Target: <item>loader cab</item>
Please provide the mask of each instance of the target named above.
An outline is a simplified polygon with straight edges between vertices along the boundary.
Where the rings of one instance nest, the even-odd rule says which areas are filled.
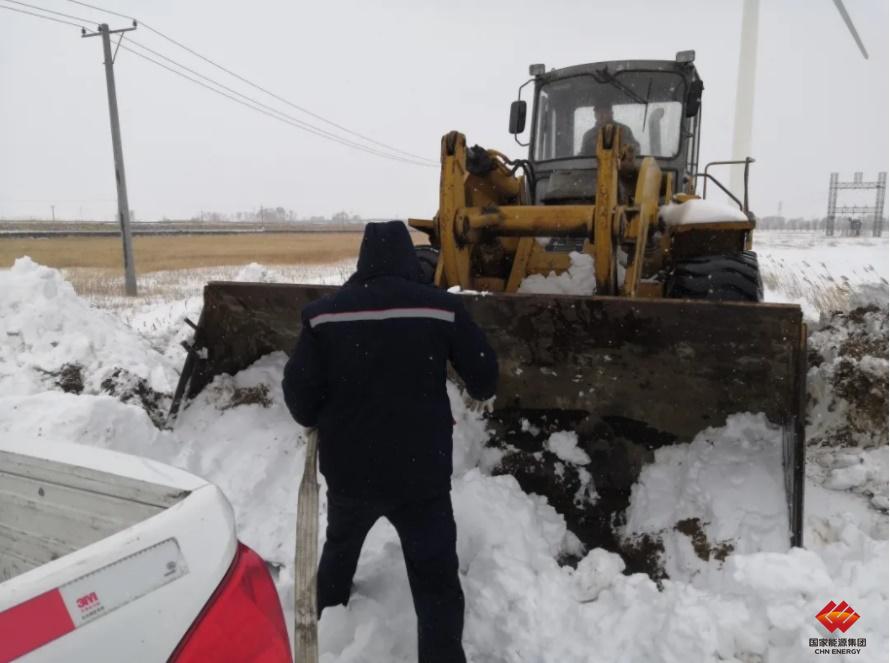
[[[586,64],[545,72],[542,65],[532,65],[534,95],[528,157],[534,168],[534,182],[529,193],[534,204],[589,204],[594,202],[596,181],[595,134],[608,109],[613,122],[622,128],[624,143],[633,142],[636,148],[636,166],[646,156],[654,156],[663,172],[673,174],[674,191],[691,190],[698,162],[702,83],[693,64],[694,54],[688,51],[679,53],[675,61],[620,61]],[[511,110],[511,133],[521,133],[525,104],[520,99]]]

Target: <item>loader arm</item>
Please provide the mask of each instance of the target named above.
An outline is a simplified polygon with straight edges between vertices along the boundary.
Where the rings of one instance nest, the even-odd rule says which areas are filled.
[[[437,286],[497,292],[515,292],[526,275],[565,271],[570,263],[566,254],[548,255],[536,242],[512,238],[571,237],[583,239],[583,251],[594,257],[596,290],[600,294],[636,293],[643,263],[642,248],[656,217],[662,189],[662,173],[652,158],[643,160],[637,194],[644,202],[634,209],[628,224],[625,208],[618,204],[618,172],[622,151],[620,127],[610,125],[599,132],[597,142],[596,204],[551,206],[522,204],[523,182],[512,175],[501,153],[488,150],[491,160],[482,166],[469,161],[465,135],[453,131],[443,137],[439,211],[433,221],[411,220],[411,226],[428,234],[440,251],[440,263],[435,282]],[[630,282],[618,284],[615,262],[618,243],[631,247],[633,269],[629,272]],[[493,253],[502,257],[500,263],[488,257]]]

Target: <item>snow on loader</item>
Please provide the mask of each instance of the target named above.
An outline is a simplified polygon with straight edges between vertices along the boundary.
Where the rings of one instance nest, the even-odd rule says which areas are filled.
[[[689,441],[705,427],[724,425],[728,414],[759,411],[783,431],[783,462],[791,544],[802,543],[806,333],[799,306],[764,304],[756,256],[751,250],[755,218],[748,208],[747,172],[751,159],[745,159],[745,191],[740,200],[698,163],[702,86],[689,50],[672,61],[621,61],[582,65],[546,72],[541,64],[530,69],[534,91],[528,159],[511,160],[498,151],[468,146],[463,134],[451,131],[441,141],[440,209],[432,220],[411,219],[409,225],[429,236],[429,245],[416,247],[428,280],[437,287],[465,289],[466,305],[497,351],[501,367],[500,386],[489,419],[494,444],[510,450],[498,471],[513,473],[527,491],[546,495],[583,542],[623,553],[630,570],[648,570],[649,561],[626,549],[615,533],[641,470],[659,446]],[[219,373],[236,373],[270,351],[291,351],[299,332],[301,307],[331,290],[323,286],[211,282],[204,289],[204,308],[174,402],[193,397]],[[574,429],[588,456],[599,500],[580,509],[573,497],[576,485],[533,462],[550,432]],[[565,273],[578,258],[573,252],[593,257],[595,294],[517,294],[527,276]],[[516,137],[524,131],[526,103],[520,99],[511,106],[510,130]],[[696,195],[700,179],[703,197],[708,183],[723,190],[735,207]]]

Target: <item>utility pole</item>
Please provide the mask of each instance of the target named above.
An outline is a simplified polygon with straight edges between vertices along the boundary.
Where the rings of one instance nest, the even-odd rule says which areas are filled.
[[[52,221],[55,222],[55,205],[51,205],[52,217]]]
[[[130,226],[130,214],[128,201],[119,122],[113,66],[117,50],[112,55],[110,39],[111,34],[121,33],[117,46],[119,48],[123,33],[137,29],[135,20],[132,27],[111,31],[108,25],[104,23],[98,26],[98,32],[90,33],[82,32],[82,37],[102,36],[102,38],[113,148],[118,206],[118,219],[121,227],[125,273],[125,287],[127,296],[136,296],[137,292]]]

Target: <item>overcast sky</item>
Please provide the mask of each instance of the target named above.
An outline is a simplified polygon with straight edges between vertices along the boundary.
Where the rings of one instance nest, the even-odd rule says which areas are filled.
[[[442,133],[458,128],[473,142],[518,156],[524,152],[507,132],[508,108],[532,61],[554,67],[616,59],[672,59],[677,50],[696,49],[696,65],[705,83],[702,162],[730,157],[742,0],[478,1],[461,0],[331,1],[92,0],[94,4],[133,16],[275,93],[355,131],[403,150],[437,160]],[[229,212],[279,205],[306,216],[345,210],[368,217],[430,217],[437,207],[438,169],[385,160],[306,133],[240,106],[121,50],[115,64],[130,203],[140,219],[191,217],[202,209]],[[775,214],[781,200],[785,216],[824,216],[830,171],[849,179],[860,169],[868,180],[888,169],[888,4],[886,0],[845,0],[871,57],[863,60],[831,0],[761,0],[753,147],[752,208],[761,216]],[[114,218],[115,204],[112,154],[100,38],[81,39],[77,29],[0,9],[0,217],[49,215],[53,203],[60,218]],[[272,105],[276,103],[141,27],[128,37]],[[122,28],[127,22],[62,0],[24,0],[33,4]],[[872,195],[842,201],[870,203]]]

